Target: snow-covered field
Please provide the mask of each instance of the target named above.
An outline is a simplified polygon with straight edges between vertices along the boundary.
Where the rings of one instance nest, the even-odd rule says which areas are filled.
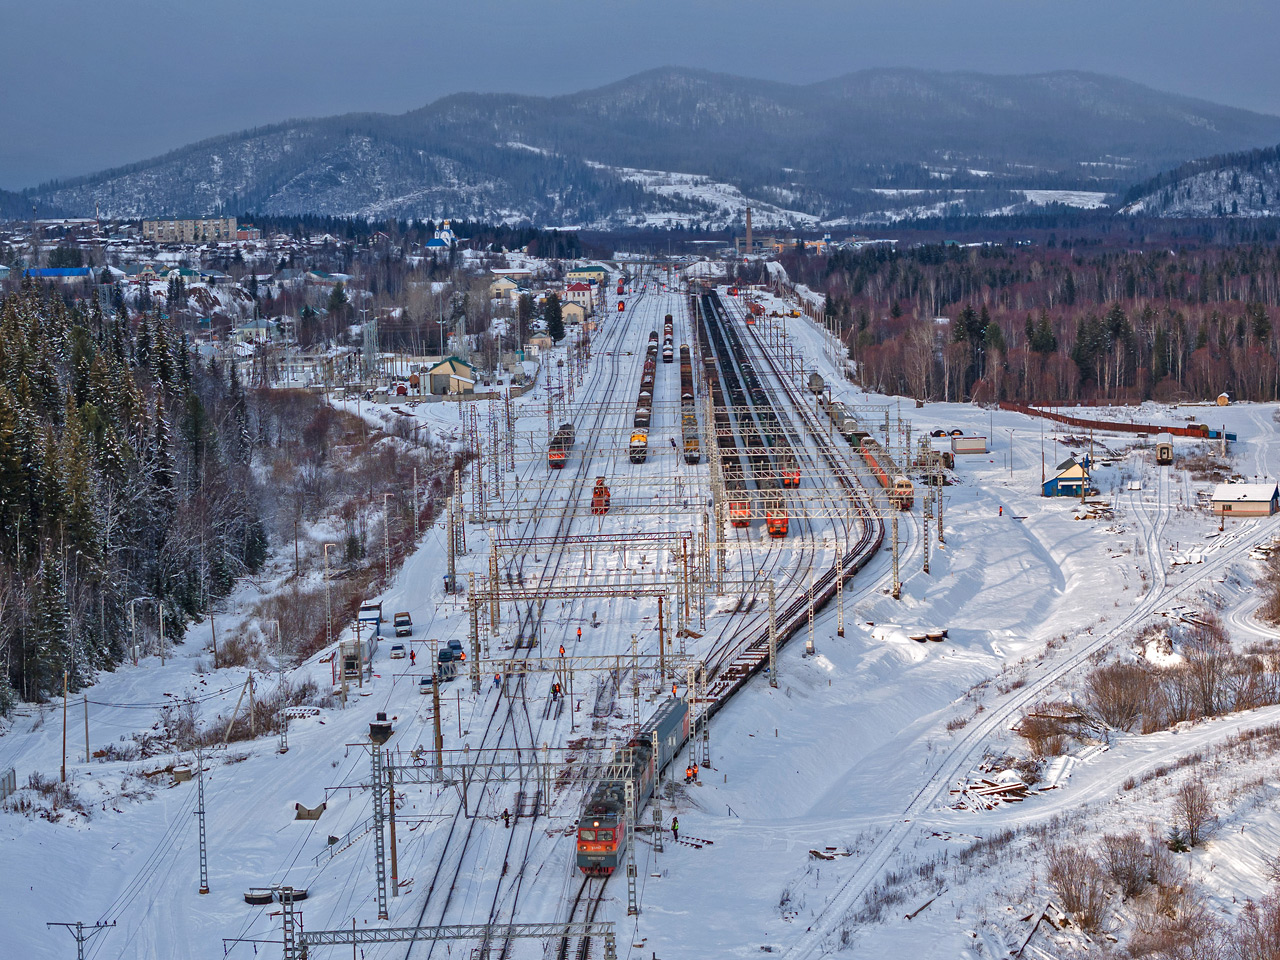
[[[637,842],[641,914],[627,917],[625,877],[610,880],[598,919],[617,922],[620,956],[825,956],[1001,957],[1030,930],[1020,919],[1044,902],[1043,852],[1048,842],[1166,821],[1177,771],[1155,772],[1195,752],[1222,756],[1214,778],[1223,822],[1207,843],[1179,857],[1224,917],[1266,890],[1261,861],[1280,843],[1280,822],[1266,803],[1276,764],[1246,757],[1233,736],[1280,721],[1274,706],[1157,734],[1122,733],[1054,760],[1028,799],[978,814],[955,809],[952,791],[990,755],[1026,752],[1011,727],[1028,707],[1069,691],[1098,652],[1127,647],[1142,625],[1212,601],[1239,645],[1275,635],[1255,619],[1253,547],[1280,533],[1277,519],[1234,521],[1219,535],[1187,470],[1161,467],[1128,436],[1096,436],[1098,509],[1039,496],[1042,472],[1089,445],[1050,424],[1007,412],[865,394],[838,376],[844,358],[808,320],[763,318],[743,335],[760,360],[784,341],[848,403],[911,422],[912,432],[953,428],[990,437],[990,454],[961,456],[944,495],[944,545],[934,541],[923,572],[923,505],[900,515],[902,600],[890,598],[891,552],[884,548],[844,591],[844,638],[830,606],[814,617],[815,657],[803,657],[805,631],[781,653],[777,688],[757,677],[711,723],[711,762],[696,785],[673,783],[661,809],[693,844]],[[89,944],[88,957],[213,958],[227,956],[279,955],[280,908],[245,905],[246,888],[286,882],[310,890],[300,910],[306,930],[564,919],[578,879],[571,832],[582,788],[562,785],[546,816],[502,826],[502,809],[516,810],[516,783],[492,781],[472,790],[469,821],[449,788],[398,786],[399,891],[386,922],[377,920],[370,835],[329,857],[327,843],[369,818],[367,724],[385,710],[397,729],[389,747],[405,753],[432,740],[431,698],[417,692],[434,640],[468,639],[468,609],[461,598],[444,594],[445,530],[432,528],[381,599],[385,610],[412,612],[417,663],[389,659],[387,630],[372,675],[345,710],[333,705],[292,723],[285,755],[273,735],[210,753],[206,768],[211,893],[198,895],[194,783],[147,775],[189,755],[85,762],[80,701],[71,699],[67,779],[85,809],[52,820],[0,812],[5,869],[0,874],[13,957],[66,957],[71,938],[45,921],[116,921]],[[517,470],[491,505],[490,523],[469,523],[460,572],[486,576],[494,538],[561,534],[558,506],[583,497],[594,477],[608,476],[618,508],[603,518],[575,515],[568,533],[628,535],[701,529],[707,470],[671,455],[679,365],[659,364],[649,461],[633,466],[625,452],[646,337],[671,312],[678,343],[692,342],[685,298],[652,282],[593,337],[591,364],[571,403],[580,438],[564,472],[545,467],[546,383],[516,401]],[[584,674],[567,710],[549,702],[550,678],[528,681],[528,712],[516,714],[487,677],[476,695],[465,678],[447,685],[440,718],[446,748],[584,741],[584,752],[625,736],[632,718],[629,679],[618,692]],[[104,676],[88,691],[91,750],[122,742],[158,724],[161,707],[194,697],[202,725],[226,723],[249,670],[209,670],[210,624],[194,627],[163,665],[153,656]],[[656,652],[656,604],[651,597],[548,602],[540,628],[541,654],[620,654]],[[761,572],[792,597],[834,560],[832,514],[816,509],[786,540],[771,544],[758,523],[729,549],[731,570]],[[668,576],[676,567],[665,552],[539,548],[500,561],[529,580],[552,574],[562,583]],[[1192,414],[1240,434],[1230,453],[1240,475],[1274,477],[1280,469],[1272,406],[1236,405],[1212,411],[1147,408],[1132,416],[1175,424]],[[57,778],[62,744],[61,704],[26,708],[0,737],[0,766]],[[705,630],[685,641],[692,657],[763,622],[762,604],[735,615],[736,599],[711,597]],[[422,404],[411,412],[447,443],[461,438],[458,405]],[[449,949],[424,943],[361,946],[364,958],[450,956]],[[492,658],[509,657],[521,618],[505,604],[497,637],[482,629]],[[238,629],[257,587],[246,584],[216,621],[220,637]],[[330,667],[318,656],[285,675],[329,687]],[[685,504],[663,514],[643,506],[676,490]],[[294,821],[294,802],[310,807],[328,801],[320,821]],[[272,663],[255,669],[260,696],[278,681]],[[514,941],[512,957],[543,956],[540,941]],[[941,644],[908,639],[922,627],[948,629]],[[653,711],[655,678],[646,677],[640,715]],[[762,295],[766,313],[789,305]]]

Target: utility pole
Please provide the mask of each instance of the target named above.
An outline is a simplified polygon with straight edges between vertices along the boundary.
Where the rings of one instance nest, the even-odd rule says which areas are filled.
[[[625,785],[625,798],[627,810],[627,841],[628,851],[627,874],[628,898],[628,916],[634,916],[639,914],[637,890],[637,867],[636,863],[634,825],[635,825],[636,791],[635,784],[632,779],[627,779]]]
[[[86,933],[86,925],[82,922],[47,922],[46,927],[61,926],[66,928],[76,940],[77,948],[77,960],[84,960],[85,955],[84,944],[93,936],[101,931],[116,926],[115,921],[104,923],[100,921],[88,927]]]
[[[394,766],[386,767],[388,794],[391,855],[391,897],[398,897],[398,855],[396,841],[395,796],[393,777]]]
[[[414,540],[416,545],[420,536],[420,524],[418,500],[418,477],[416,466],[413,470],[413,501],[412,501],[414,520]]]
[[[432,686],[434,725],[434,740],[437,774],[441,773],[443,764],[443,739],[441,727],[438,669],[433,663]],[[433,656],[437,655],[433,650]]]
[[[899,526],[897,508],[890,504],[890,509],[892,513],[892,596],[896,600],[901,598],[901,587],[899,563]]]
[[[384,818],[382,785],[383,775],[383,762],[381,744],[377,742],[371,743],[374,810],[375,867],[377,890],[378,919],[384,920],[389,918],[386,891],[386,868],[383,823]]]
[[[287,731],[288,715],[283,703],[284,695],[284,651],[279,619],[265,621],[275,625],[278,655],[278,688],[280,701],[279,714],[280,738],[279,752],[285,754],[288,750]]]
[[[90,761],[89,733],[88,702],[86,693],[83,699],[84,709],[85,746],[85,761],[87,765]]]
[[[66,782],[66,743],[68,680],[68,671],[64,670],[64,703],[62,733],[62,749],[61,780],[62,784]]]
[[[925,476],[926,488],[924,500],[922,545],[923,557],[923,572],[927,574],[930,572],[929,560],[930,542],[930,528],[932,516],[932,506],[933,500],[932,475],[927,472]]]
[[[329,550],[336,544],[324,543],[324,560],[325,566],[324,577],[326,596],[326,645],[331,646],[333,642],[332,615],[331,595],[329,565]]]
[[[210,892],[208,883],[206,818],[203,767],[203,750],[198,748],[196,753],[197,769],[197,781],[198,801],[197,810],[199,849],[199,860],[200,880],[199,893],[203,895]]]
[[[391,568],[389,538],[389,531],[391,519],[389,514],[388,501],[394,495],[390,493],[384,493],[383,497],[384,503],[384,590],[390,586],[391,576]]]
[[[775,588],[772,580],[768,585],[768,602],[769,624],[768,636],[769,644],[769,682],[771,687],[778,688],[777,638],[775,612]]]

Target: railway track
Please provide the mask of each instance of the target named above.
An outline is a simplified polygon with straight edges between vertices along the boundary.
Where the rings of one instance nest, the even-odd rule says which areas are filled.
[[[571,495],[558,515],[553,540],[559,540],[566,536],[573,517],[572,503],[584,488],[591,456],[581,456],[571,483]],[[440,923],[444,923],[454,898],[470,845],[476,830],[476,820],[469,820],[440,910]],[[441,886],[441,874],[445,867],[447,853],[454,840],[461,816],[461,808],[455,812],[415,926],[422,925],[437,888]],[[510,854],[516,835],[514,829],[508,839],[503,873],[499,878],[489,910],[488,922],[500,931],[501,927],[497,916],[503,877],[509,873]],[[513,917],[532,845],[533,831],[531,826],[519,865],[510,883],[514,886],[514,896],[507,909]],[[525,675],[515,681],[513,693],[518,690],[520,707],[530,736],[530,745],[536,744],[538,737],[528,707]],[[611,368],[605,400],[592,428],[598,428],[618,383],[619,351],[611,352]],[[543,615],[543,603],[529,603],[522,618],[521,630],[535,636]],[[555,575],[563,558],[563,551],[550,550],[539,577],[539,584]],[[512,704],[515,697],[507,696],[508,708],[498,732],[496,745],[500,746],[509,724],[515,739],[515,710]],[[498,710],[496,705],[481,738],[482,746],[489,738]],[[552,485],[546,484],[540,492],[537,501],[540,506],[549,500]],[[540,522],[536,513],[522,524],[526,533]],[[528,658],[530,651],[526,646],[522,652],[513,650],[512,659]],[[418,941],[410,941],[404,957],[409,960]],[[499,954],[505,956],[510,950],[510,941],[505,938]],[[522,577],[527,556],[520,556],[517,570]],[[429,959],[433,956],[435,944],[432,940],[425,955]],[[482,947],[487,956],[492,951],[487,941]],[[625,327],[616,327],[620,337],[625,335]],[[539,720],[538,730],[546,719]],[[487,775],[482,785],[487,788]]]
[[[757,673],[768,664],[768,620],[749,634],[744,641],[723,645],[714,650],[708,664],[711,677],[707,693],[707,718],[713,716]],[[780,383],[814,439],[832,474],[847,494],[864,504],[863,514],[870,515],[870,502],[860,480],[843,462],[815,416],[766,351],[760,350],[776,379]],[[812,601],[816,611],[835,596],[837,577],[847,581],[866,565],[883,543],[884,531],[883,521],[878,519],[870,523],[863,523],[861,535],[835,563],[814,580]],[[779,649],[808,622],[809,591],[805,589],[776,614],[777,644]],[[726,314],[717,295],[713,295],[718,322],[726,322]]]

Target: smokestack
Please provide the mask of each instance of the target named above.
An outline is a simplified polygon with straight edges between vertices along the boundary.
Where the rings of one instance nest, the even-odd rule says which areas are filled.
[[[751,208],[748,206],[746,209],[746,249],[747,255],[751,255],[753,251],[752,226]]]

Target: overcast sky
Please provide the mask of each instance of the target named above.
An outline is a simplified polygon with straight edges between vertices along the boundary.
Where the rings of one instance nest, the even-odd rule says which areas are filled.
[[[362,111],[403,112],[458,90],[560,94],[597,86],[652,67],[677,64],[790,82],[813,82],[867,67],[899,66],[1006,73],[1078,69],[1118,75],[1162,89],[1280,115],[1280,76],[1273,47],[1280,34],[1280,4],[1272,0],[1053,0],[604,0],[186,0],[0,0],[0,188],[16,189],[146,158],[207,136],[295,117]]]

